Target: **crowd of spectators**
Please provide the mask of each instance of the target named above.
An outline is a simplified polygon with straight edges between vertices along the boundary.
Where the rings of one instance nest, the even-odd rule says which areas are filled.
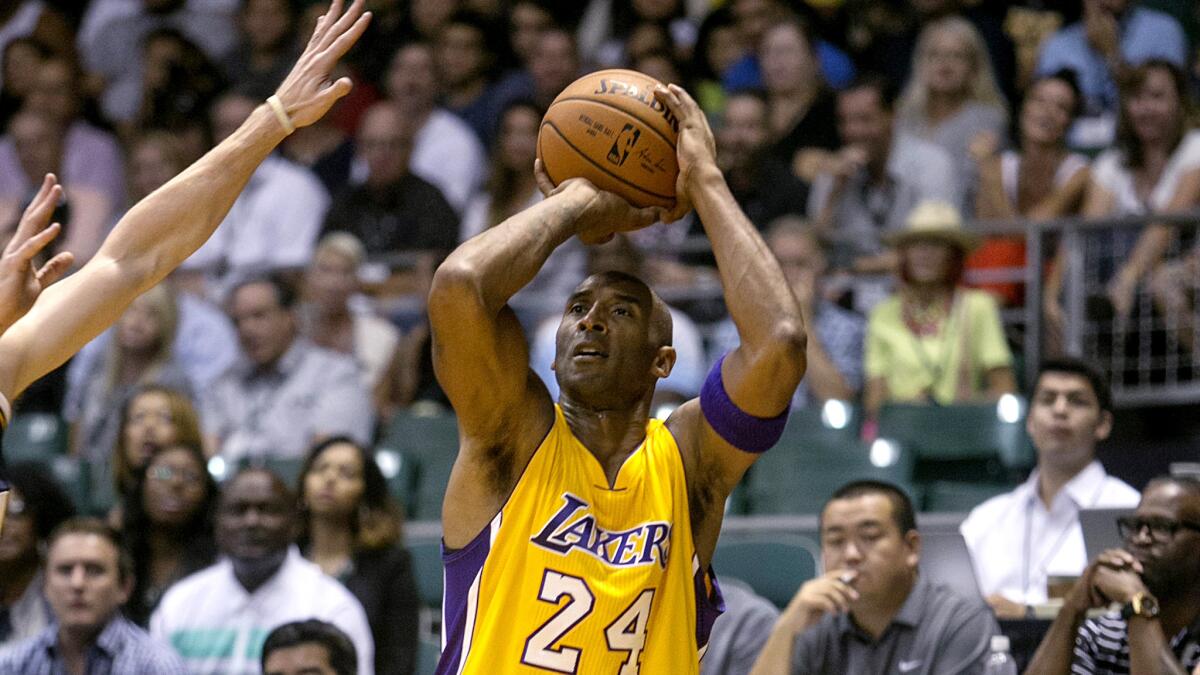
[[[808,332],[808,372],[793,405],[812,408],[833,399],[861,402],[870,437],[875,414],[888,402],[947,404],[990,401],[1018,390],[1013,341],[1000,312],[1026,303],[1023,281],[987,278],[987,271],[1035,267],[1043,279],[1044,356],[1064,349],[1066,269],[1075,252],[1052,246],[1042,260],[1028,260],[1023,236],[977,234],[977,220],[1144,217],[1141,227],[1091,232],[1079,241],[1098,261],[1088,303],[1119,319],[1147,311],[1176,317],[1179,348],[1192,351],[1200,256],[1178,229],[1152,217],[1200,207],[1200,131],[1193,113],[1200,77],[1199,18],[1184,1],[1084,0],[1074,6],[961,0],[588,0],[369,0],[374,19],[342,68],[357,86],[324,120],[298,131],[261,165],[211,239],[168,280],[136,300],[115,326],[17,402],[17,410],[55,412],[70,426],[69,452],[89,464],[91,487],[115,496],[103,522],[75,519],[69,496],[36,464],[10,467],[14,496],[0,545],[0,643],[36,640],[39,658],[77,658],[88,651],[59,613],[61,649],[47,630],[70,592],[87,594],[99,655],[115,665],[157,662],[157,672],[250,672],[267,661],[262,639],[277,623],[314,616],[331,623],[284,630],[279,650],[320,643],[330,661],[358,660],[360,673],[409,673],[414,668],[418,602],[401,522],[370,448],[389,419],[412,406],[449,410],[432,372],[424,299],[438,262],[456,245],[543,199],[532,176],[540,119],[559,91],[585,71],[622,66],[686,85],[712,119],[721,169],[737,201],[767,241],[800,302]],[[121,214],[232,132],[276,88],[324,5],[316,0],[16,0],[0,4],[0,230],[7,238],[44,172],[54,172],[64,186],[59,249],[85,263]],[[715,299],[712,259],[693,215],[589,248],[574,239],[511,302],[529,338],[533,368],[554,393],[552,336],[566,295],[587,273],[619,269],[645,278],[671,305],[679,362],[656,396],[656,408],[697,396],[706,369],[737,341],[737,329]],[[1029,430],[1039,454],[1039,470],[1013,493],[979,507],[962,531],[979,560],[1012,548],[1005,519],[1032,518],[1035,533],[1076,532],[1077,493],[1099,504],[1134,506],[1138,497],[1095,463],[1094,445],[1112,430],[1107,388],[1088,380],[1096,415],[1074,422],[1072,453],[1057,452],[1051,407],[1088,372],[1059,364],[1058,376],[1032,383]],[[1088,563],[1078,540],[1043,552],[1039,570],[984,569],[980,583],[998,617],[1018,615],[1045,598],[1045,576],[1083,571]],[[881,581],[879,606],[902,606],[909,592],[936,600],[941,592],[916,581],[905,504],[885,488],[858,486],[834,498],[894,517],[894,579]],[[812,607],[836,574],[817,579],[784,614],[788,642],[811,627],[792,663],[812,663],[844,627]],[[104,568],[89,590],[70,590],[71,564]],[[261,467],[276,459],[304,463],[294,487]],[[946,622],[992,621],[943,602]],[[136,624],[174,646],[181,664],[132,629]],[[754,658],[723,644],[720,658],[748,669]],[[214,457],[230,470],[222,487],[209,475]],[[859,663],[843,653],[822,663]]]

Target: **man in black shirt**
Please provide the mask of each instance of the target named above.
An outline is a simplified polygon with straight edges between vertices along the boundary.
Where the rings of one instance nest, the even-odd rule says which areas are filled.
[[[770,222],[785,214],[803,215],[806,209],[809,186],[791,173],[790,167],[769,151],[768,105],[762,94],[746,91],[729,96],[716,137],[720,167],[737,202],[757,229],[763,231]]]
[[[349,231],[362,241],[371,259],[397,253],[434,251],[446,253],[458,244],[458,217],[437,187],[408,172],[415,128],[400,109],[392,103],[382,102],[374,105],[364,115],[357,139],[358,153],[368,166],[369,176],[363,185],[351,188],[335,198],[326,219],[322,235],[332,231]]]

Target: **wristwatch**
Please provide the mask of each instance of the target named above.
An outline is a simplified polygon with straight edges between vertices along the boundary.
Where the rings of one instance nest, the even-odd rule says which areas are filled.
[[[1121,615],[1126,621],[1135,616],[1148,619],[1153,619],[1158,617],[1160,610],[1158,600],[1152,595],[1144,591],[1135,594],[1127,604],[1122,608]]]

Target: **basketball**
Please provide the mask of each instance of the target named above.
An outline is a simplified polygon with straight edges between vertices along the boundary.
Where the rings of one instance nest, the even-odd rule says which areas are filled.
[[[539,129],[536,156],[542,160],[546,173],[555,185],[574,177],[586,178],[599,188],[620,195],[636,207],[673,206],[678,169],[675,150],[678,133],[678,118],[652,94],[659,81],[634,70],[611,69],[591,73],[576,80],[559,94],[548,109]]]

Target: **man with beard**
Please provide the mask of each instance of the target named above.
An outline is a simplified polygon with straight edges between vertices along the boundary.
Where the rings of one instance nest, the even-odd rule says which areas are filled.
[[[1135,514],[1117,521],[1126,547],[1105,551],[1086,569],[1064,603],[1026,673],[1030,675],[1071,672],[1076,675],[1171,674],[1192,673],[1200,663],[1200,479],[1170,476],[1153,479],[1147,486]],[[1115,604],[1121,609],[1084,621],[1089,610]]]
[[[275,627],[293,621],[315,618],[330,622],[350,636],[358,656],[358,672],[362,675],[373,675],[374,654],[372,637],[362,605],[336,580],[324,574],[318,566],[305,560],[292,542],[296,533],[295,498],[277,475],[261,469],[247,469],[236,475],[224,488],[217,508],[216,537],[223,557],[220,562],[180,582],[168,590],[150,621],[151,635],[174,646],[192,675],[258,672],[264,637]]]

